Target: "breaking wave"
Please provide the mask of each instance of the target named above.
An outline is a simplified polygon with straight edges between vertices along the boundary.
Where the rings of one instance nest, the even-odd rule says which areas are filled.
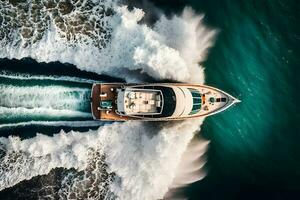
[[[199,130],[199,126],[201,122],[192,120],[191,121],[175,123],[163,123],[158,127],[153,128],[153,125],[145,123],[139,122],[115,123],[111,125],[104,125],[96,131],[91,131],[83,133],[77,132],[62,132],[51,137],[40,134],[34,138],[21,141],[18,137],[1,138],[2,155],[0,169],[0,189],[12,186],[23,180],[29,179],[35,176],[49,173],[51,169],[59,167],[70,168],[74,168],[80,171],[88,168],[88,163],[94,160],[102,159],[101,155],[105,155],[108,167],[104,169],[98,168],[89,174],[90,178],[96,179],[95,182],[99,181],[96,177],[101,177],[101,173],[105,172],[109,174],[113,172],[116,176],[110,184],[108,193],[112,193],[122,199],[151,199],[162,198],[169,188],[176,174],[176,169],[181,157],[189,142],[194,137],[194,132]],[[70,191],[78,190],[75,178],[75,182],[71,181],[71,185],[67,185],[58,193],[68,192],[64,195],[68,196]],[[86,184],[80,184],[82,188],[79,188],[80,192],[88,189]]]
[[[206,59],[208,48],[212,46],[216,32],[207,28],[202,22],[203,16],[196,15],[191,9],[186,8],[181,15],[168,18],[162,15],[156,23],[151,27],[140,22],[144,15],[144,10],[136,8],[130,10],[119,2],[107,0],[67,1],[43,1],[35,0],[23,2],[5,0],[0,2],[1,13],[0,18],[0,25],[5,28],[0,30],[0,57],[15,58],[31,57],[42,62],[57,61],[74,64],[80,69],[124,78],[128,81],[143,81],[143,76],[150,76],[158,80],[163,79],[170,79],[176,81],[204,83],[204,75],[203,68],[198,64]],[[24,180],[28,180],[38,175],[48,174],[52,169],[61,167],[78,171],[67,175],[60,184],[60,188],[56,193],[60,198],[127,199],[162,199],[169,189],[201,179],[202,175],[186,180],[176,178],[180,171],[179,167],[187,147],[202,123],[203,119],[197,119],[180,122],[155,123],[155,127],[151,122],[131,122],[107,124],[100,127],[97,131],[81,132],[61,132],[51,137],[39,134],[34,138],[23,140],[17,137],[1,138],[0,189],[11,187]],[[64,108],[64,103],[48,106],[53,107]],[[39,99],[48,98],[43,96],[45,91],[41,91]],[[67,101],[69,97],[63,96],[62,101]],[[36,106],[39,102],[31,102]],[[3,92],[10,91],[5,88]]]
[[[70,168],[72,167],[81,170],[86,167],[87,151],[88,148],[96,145],[97,135],[92,133],[86,133],[82,134],[73,132],[67,133],[62,132],[51,137],[45,135],[39,134],[35,137],[31,139],[21,141],[19,137],[0,138],[2,155],[0,169],[0,178],[1,176],[0,187],[1,190],[7,187],[9,187],[23,180],[29,179],[38,175],[49,173],[51,169],[58,167]]]
[[[0,57],[15,58],[31,57],[39,61],[47,62],[56,61],[72,63],[81,69],[101,73],[118,76],[132,80],[138,79],[125,72],[138,70],[152,76],[157,79],[170,79],[181,81],[204,82],[203,69],[199,68],[198,63],[205,60],[208,48],[213,44],[216,31],[203,26],[202,21],[203,16],[196,15],[189,9],[184,9],[182,16],[175,16],[171,19],[162,16],[153,28],[138,23],[144,16],[143,10],[135,8],[130,12],[126,6],[120,6],[117,2],[108,0],[78,1],[73,4],[68,1],[61,1],[55,4],[51,1],[40,2],[37,0],[30,3],[19,3],[15,6],[7,1],[1,1],[1,23],[3,28],[0,39],[2,48],[0,52]],[[36,9],[28,9],[33,7]]]

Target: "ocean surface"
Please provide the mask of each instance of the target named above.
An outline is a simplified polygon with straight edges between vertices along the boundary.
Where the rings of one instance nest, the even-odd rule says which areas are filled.
[[[0,199],[7,199],[175,199],[300,199],[300,113],[298,103],[300,87],[299,81],[300,63],[300,3],[296,0],[249,1],[219,0],[206,1],[198,0],[183,0],[121,1],[105,0],[83,1],[11,1],[5,0],[0,2],[0,179]],[[165,81],[204,83],[221,89],[243,101],[222,113],[207,118],[173,123],[130,122],[120,123],[107,123],[92,121],[89,101],[92,82],[161,82]]]
[[[300,172],[300,149],[299,145],[300,133],[299,122],[300,118],[298,102],[300,88],[299,75],[300,53],[299,49],[300,35],[300,27],[296,24],[300,16],[300,1],[190,1],[189,4],[197,11],[205,13],[206,23],[220,30],[215,45],[211,50],[205,65],[206,84],[218,87],[229,92],[243,101],[228,111],[205,120],[201,132],[211,140],[208,156],[208,164],[211,168],[206,179],[193,185],[188,191],[193,199],[299,199],[300,186],[299,182]]]

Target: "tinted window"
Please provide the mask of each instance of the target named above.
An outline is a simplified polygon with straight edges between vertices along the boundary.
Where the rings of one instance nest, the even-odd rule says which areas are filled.
[[[194,98],[195,97],[200,98],[201,96],[200,92],[197,90],[190,88],[188,88]]]
[[[201,104],[195,104],[194,106],[193,104],[192,111],[199,110],[201,109]]]
[[[193,106],[191,112],[188,114],[191,115],[198,113],[201,109],[201,105],[202,101],[201,97],[201,93],[197,90],[190,88],[188,88],[192,95],[193,99]]]
[[[193,104],[201,104],[201,98],[193,98]]]
[[[200,98],[201,96],[200,92],[198,91],[191,91],[191,93],[193,97],[197,97]]]

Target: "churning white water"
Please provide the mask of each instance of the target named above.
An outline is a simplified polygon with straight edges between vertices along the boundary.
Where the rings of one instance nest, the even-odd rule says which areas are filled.
[[[8,71],[1,71],[0,74],[0,78],[12,79],[17,80],[26,80],[30,81],[34,80],[47,81],[64,81],[68,82],[85,83],[91,83],[100,82],[92,79],[90,79],[76,77],[51,75],[52,76],[38,75],[34,75],[22,73],[15,73]]]
[[[57,121],[36,121],[30,120],[32,121],[14,123],[2,124],[0,126],[0,130],[7,129],[5,130],[12,128],[30,126],[28,125],[32,125],[39,126],[37,125],[56,127],[54,126],[60,127],[64,126],[65,127],[98,127],[104,124],[103,122],[93,120],[89,120],[73,121],[75,120],[69,121],[62,121],[64,120]]]
[[[202,66],[198,64],[206,59],[208,48],[212,46],[216,32],[207,28],[202,22],[203,16],[196,15],[191,9],[185,9],[181,15],[168,18],[163,16],[151,27],[138,22],[145,16],[143,10],[135,8],[130,11],[123,5],[115,1],[106,0],[80,1],[74,4],[61,1],[56,5],[48,1],[40,2],[36,0],[23,3],[18,7],[6,1],[0,1],[1,15],[5,19],[9,19],[10,14],[7,10],[15,13],[15,17],[1,22],[7,31],[1,32],[1,44],[0,57],[13,58],[31,57],[39,61],[47,62],[56,61],[72,63],[80,69],[123,78],[129,81],[143,81],[144,74],[151,76],[156,79],[170,79],[177,81],[204,83],[204,74]],[[186,179],[182,172],[180,161],[184,161],[187,154],[184,153],[191,140],[200,129],[203,119],[196,119],[179,122],[158,123],[144,122],[131,122],[107,124],[100,127],[97,131],[79,132],[61,132],[51,137],[40,134],[33,138],[25,140],[16,137],[0,138],[0,143],[2,155],[0,165],[0,190],[10,187],[23,180],[30,179],[35,176],[49,173],[51,169],[59,167],[76,169],[79,173],[64,177],[59,194],[61,198],[84,197],[95,199],[107,198],[134,199],[162,199],[170,188],[189,183],[199,179],[203,175]],[[188,172],[196,171],[203,166],[201,161],[199,166],[193,166]],[[24,12],[24,7],[38,7],[39,15],[34,9]],[[29,19],[27,23],[20,20],[25,14]],[[206,140],[200,144],[202,152],[205,148]],[[15,28],[12,23],[18,23],[20,28]],[[104,180],[103,174],[107,175]],[[40,90],[42,96],[44,91]]]
[[[90,90],[81,88],[58,86],[19,86],[7,84],[0,84],[0,122],[4,122],[23,121],[27,119],[43,119],[41,118],[56,120],[54,119],[76,118],[74,117],[83,118],[91,118],[91,114],[85,111],[83,107],[89,102]]]

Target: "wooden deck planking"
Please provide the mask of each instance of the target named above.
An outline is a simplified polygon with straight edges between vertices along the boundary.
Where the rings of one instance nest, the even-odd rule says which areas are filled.
[[[116,108],[117,110],[117,106],[115,102],[117,95],[116,88],[120,88],[121,84],[96,84],[94,87],[92,97],[92,111],[96,119],[112,121],[122,121],[127,120],[131,117],[121,116],[115,113]],[[112,109],[107,112],[107,110],[100,110],[99,112],[98,108],[100,105],[100,101],[103,100],[111,100],[112,102]],[[108,95],[105,97],[100,97],[100,94],[104,94],[105,93]],[[110,90],[113,88],[113,91]]]

